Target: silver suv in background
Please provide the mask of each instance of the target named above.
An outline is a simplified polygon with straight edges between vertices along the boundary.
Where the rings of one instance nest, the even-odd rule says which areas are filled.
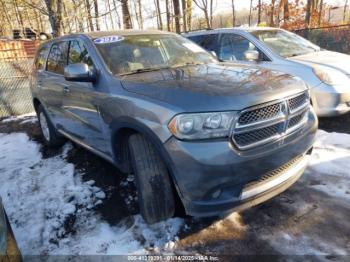
[[[183,35],[215,54],[220,59],[224,61],[230,61],[245,64],[252,64],[269,69],[282,71],[302,78],[308,85],[311,89],[311,97],[313,106],[318,116],[333,116],[343,114],[350,111],[350,55],[324,50],[307,40],[295,34],[282,29],[264,27],[250,28],[228,28],[191,32]]]
[[[37,53],[31,80],[31,88],[34,107],[37,113],[44,140],[48,146],[61,145],[68,138],[109,161],[125,173],[131,172],[135,173],[141,214],[149,224],[174,216],[175,200],[180,199],[187,214],[197,216],[212,216],[258,204],[278,194],[289,187],[301,176],[307,165],[317,128],[317,119],[311,106],[308,88],[299,78],[283,73],[246,65],[222,64],[196,44],[176,34],[157,31],[140,31],[129,30],[69,35],[51,40],[41,45]]]

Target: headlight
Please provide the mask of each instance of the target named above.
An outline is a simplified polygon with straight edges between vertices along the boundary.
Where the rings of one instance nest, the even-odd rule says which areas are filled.
[[[347,83],[349,80],[349,79],[345,74],[338,70],[327,66],[322,66],[316,65],[318,66],[313,66],[313,70],[319,79],[323,82],[329,85],[334,85]]]
[[[7,225],[6,223],[4,211],[2,206],[1,199],[0,200],[0,256],[6,254],[7,244]]]
[[[235,112],[216,112],[214,113],[209,113],[181,114],[174,117],[170,122],[168,126],[169,129],[173,135],[180,139],[198,139],[219,138],[228,137],[233,120],[236,114]]]

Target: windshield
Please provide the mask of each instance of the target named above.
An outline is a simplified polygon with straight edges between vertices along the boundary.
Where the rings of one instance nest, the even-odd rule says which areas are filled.
[[[122,75],[154,70],[165,68],[172,68],[192,64],[203,64],[216,62],[215,58],[200,47],[192,42],[180,36],[168,34],[153,34],[149,35],[139,35],[117,36],[112,36],[95,39],[94,41],[105,62],[113,74]]]
[[[306,54],[320,50],[320,48],[309,41],[293,33],[281,30],[261,30],[252,32],[254,36],[266,44],[267,46],[280,55],[284,57],[288,57]]]

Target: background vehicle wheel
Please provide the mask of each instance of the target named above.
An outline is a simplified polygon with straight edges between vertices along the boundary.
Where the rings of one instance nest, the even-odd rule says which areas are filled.
[[[37,114],[44,142],[47,146],[51,146],[51,147],[55,146],[59,146],[64,144],[65,140],[62,136],[60,136],[48,117],[42,105],[39,105],[37,109]]]
[[[135,175],[138,192],[139,204],[141,213],[146,222],[150,224],[158,222],[173,217],[175,210],[174,197],[168,172],[165,164],[152,144],[143,136],[139,134],[130,135],[129,141],[129,145],[132,167]]]

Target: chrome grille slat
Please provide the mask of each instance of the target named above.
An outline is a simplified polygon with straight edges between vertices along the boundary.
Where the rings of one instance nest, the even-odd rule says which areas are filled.
[[[243,110],[239,115],[234,125],[231,138],[234,143],[239,149],[244,150],[263,144],[279,139],[284,135],[292,132],[301,127],[305,123],[307,113],[309,110],[309,94],[306,92],[275,102]]]

